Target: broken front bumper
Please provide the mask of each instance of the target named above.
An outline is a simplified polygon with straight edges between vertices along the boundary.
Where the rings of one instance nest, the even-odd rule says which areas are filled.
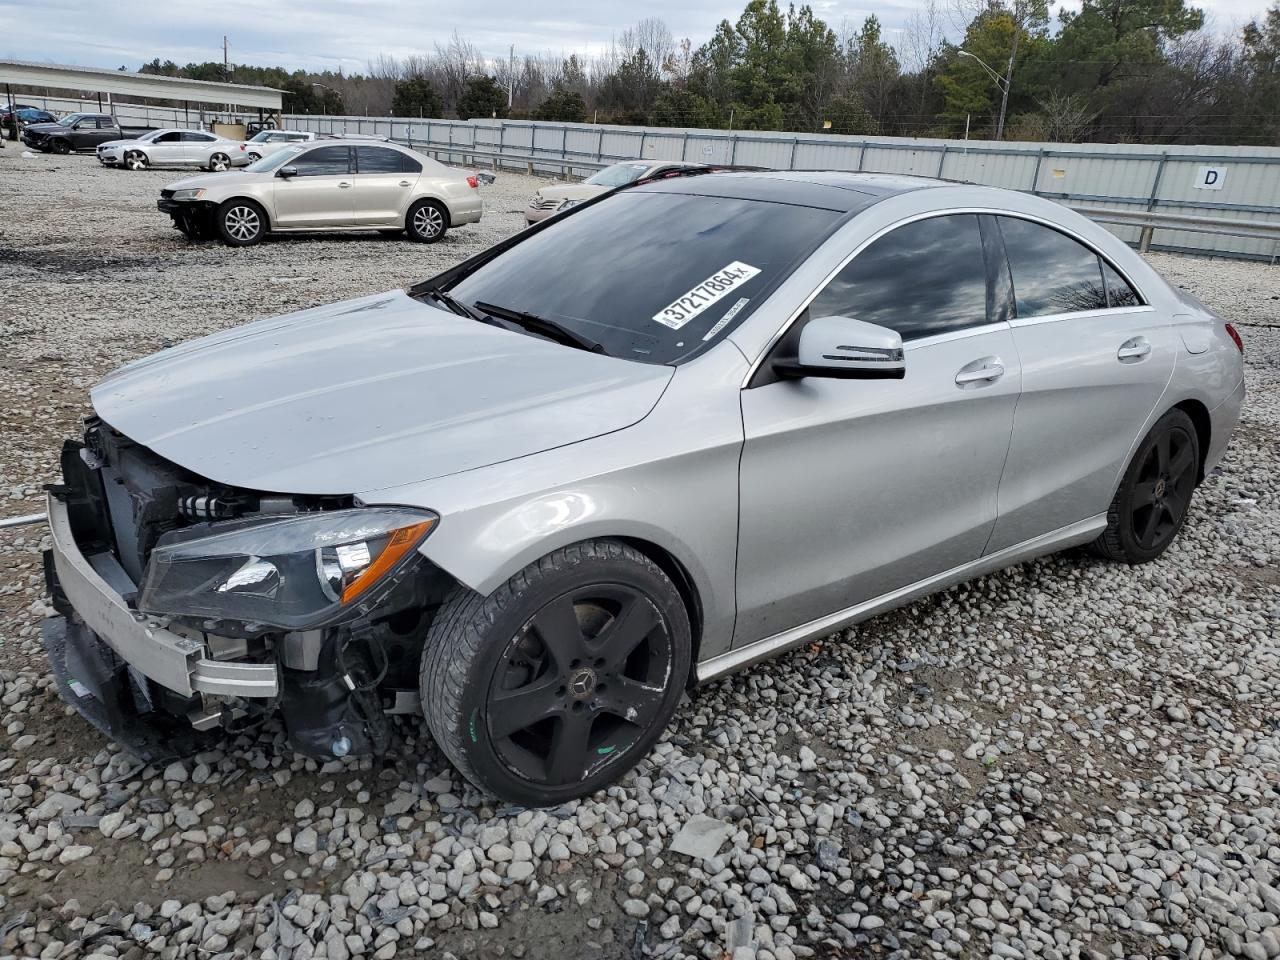
[[[279,688],[276,665],[270,664],[207,659],[205,644],[170,631],[162,621],[131,609],[122,595],[108,580],[128,577],[109,552],[86,558],[74,539],[67,506],[51,495],[48,500],[49,525],[52,536],[49,569],[51,595],[63,595],[79,621],[118,658],[152,681],[184,697],[205,694],[245,698],[269,698],[277,696]]]

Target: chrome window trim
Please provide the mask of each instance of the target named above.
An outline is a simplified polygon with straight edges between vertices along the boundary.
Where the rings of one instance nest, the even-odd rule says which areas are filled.
[[[1014,329],[1042,324],[1074,319],[1142,313],[1155,312],[1155,308],[1148,304],[1135,306],[1104,308],[1068,312],[1014,319],[1009,321],[1010,325]]]
[[[966,206],[913,214],[880,229],[855,247],[817,286],[780,327],[757,358],[751,364],[741,384],[741,389],[747,389],[756,372],[811,303],[839,274],[854,259],[873,243],[888,233],[917,221],[951,215],[970,214],[1012,217],[1036,223],[1064,234],[1089,249],[1123,278],[1144,302],[1136,307],[1121,307],[1029,318],[1020,323],[1018,318],[1007,322],[1008,328],[1095,314],[1115,314],[1154,309],[1150,304],[1150,299],[1125,271],[1117,266],[1091,242],[1070,228],[1036,215],[995,208]],[[939,337],[955,338],[960,331],[954,333],[933,335],[904,342],[904,349],[925,341],[940,342]]]
[[[1010,331],[1010,324],[1006,321],[998,321],[977,326],[960,328],[952,331],[945,331],[935,334],[910,340],[903,343],[904,351],[908,352],[942,343],[957,341],[1001,331]]]

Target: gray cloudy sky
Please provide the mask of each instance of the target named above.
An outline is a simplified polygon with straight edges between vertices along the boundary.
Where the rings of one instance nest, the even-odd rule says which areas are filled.
[[[643,5],[615,0],[491,0],[478,4],[457,1],[426,4],[407,0],[187,0],[0,0],[0,57],[132,69],[156,56],[180,63],[220,59],[222,35],[228,34],[233,62],[358,72],[379,52],[395,56],[426,52],[456,29],[490,57],[505,56],[512,42],[518,53],[596,51],[608,45],[610,37],[645,15],[663,17],[677,38],[688,36],[698,45],[710,35],[719,19],[735,19],[744,4],[738,0],[653,0]],[[881,18],[892,42],[917,5],[915,0],[894,0],[873,4],[811,0],[816,12],[835,28],[846,18],[856,23],[872,12]],[[1261,12],[1269,0],[1209,0],[1203,4],[1214,30],[1231,32]]]

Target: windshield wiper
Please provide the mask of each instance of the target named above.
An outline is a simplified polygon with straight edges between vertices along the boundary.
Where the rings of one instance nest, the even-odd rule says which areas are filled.
[[[437,300],[454,313],[482,322],[488,322],[485,316],[443,290],[434,289],[428,291],[429,295]]]
[[[508,320],[518,324],[531,332],[538,333],[563,344],[596,353],[607,354],[603,345],[558,322],[526,312],[500,306],[477,300],[474,307],[496,317]]]

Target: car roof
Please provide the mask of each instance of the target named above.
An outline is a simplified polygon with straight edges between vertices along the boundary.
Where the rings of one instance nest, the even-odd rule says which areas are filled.
[[[888,174],[869,174],[838,171],[726,171],[714,175],[682,177],[643,183],[627,191],[669,193],[767,201],[826,209],[842,213],[853,213],[890,196],[911,191],[947,185],[947,181]]]

